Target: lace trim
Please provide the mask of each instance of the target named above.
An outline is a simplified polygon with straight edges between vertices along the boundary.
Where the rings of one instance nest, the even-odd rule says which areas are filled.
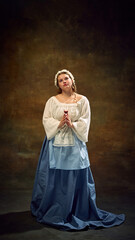
[[[71,129],[66,125],[64,125],[62,129],[59,130],[55,136],[53,146],[74,146],[75,144],[73,133]]]

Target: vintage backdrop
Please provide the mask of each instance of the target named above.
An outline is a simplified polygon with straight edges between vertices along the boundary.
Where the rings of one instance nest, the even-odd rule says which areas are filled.
[[[121,190],[121,192],[130,191],[134,190],[134,181],[135,133],[134,129],[135,115],[135,98],[134,71],[135,67],[134,54],[134,17],[132,5],[133,1],[93,0],[73,1],[57,0],[16,0],[12,1],[4,0],[0,2],[0,23],[1,27],[0,38],[0,113],[0,167],[1,175],[0,186],[1,190],[16,189],[28,189],[32,190],[35,172],[41,147],[45,134],[42,124],[42,116],[45,103],[50,96],[55,95],[57,91],[54,86],[54,76],[57,71],[66,68],[73,73],[76,81],[78,92],[86,96],[90,102],[92,115],[88,146],[89,155],[92,169],[97,186],[105,190],[113,192]]]

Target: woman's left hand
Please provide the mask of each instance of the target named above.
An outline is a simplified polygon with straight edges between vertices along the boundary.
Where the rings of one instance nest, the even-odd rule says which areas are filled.
[[[71,129],[73,126],[73,125],[70,118],[69,117],[67,113],[65,116],[65,122]]]

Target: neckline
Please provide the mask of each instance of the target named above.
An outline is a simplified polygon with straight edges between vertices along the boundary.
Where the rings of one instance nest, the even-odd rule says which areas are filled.
[[[83,96],[75,103],[67,103],[61,102],[55,97],[57,96],[53,96],[53,97],[58,103],[66,105],[75,105],[80,102],[83,98]]]

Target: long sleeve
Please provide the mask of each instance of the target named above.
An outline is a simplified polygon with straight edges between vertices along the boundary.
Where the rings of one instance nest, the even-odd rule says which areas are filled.
[[[46,103],[45,108],[43,114],[42,122],[46,133],[47,139],[49,140],[55,136],[58,130],[58,126],[60,122],[59,120],[53,118],[52,115],[52,99],[50,98]]]
[[[73,130],[77,136],[81,141],[87,142],[88,140],[89,127],[90,127],[91,114],[89,102],[87,98],[85,96],[85,100],[82,107],[81,117],[78,120],[74,122],[72,122],[73,124]]]

